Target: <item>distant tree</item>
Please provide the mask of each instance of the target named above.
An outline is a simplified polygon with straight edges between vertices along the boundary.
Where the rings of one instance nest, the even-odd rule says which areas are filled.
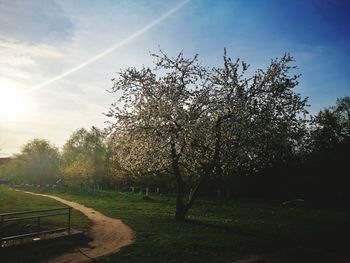
[[[20,154],[16,155],[13,162],[11,161],[12,168],[12,172],[15,173],[15,177],[19,178],[23,181],[30,183],[38,184],[42,185],[45,184],[54,183],[57,178],[59,171],[59,155],[58,148],[51,144],[47,140],[41,139],[34,139],[25,144],[22,148]]]
[[[2,157],[4,158],[0,158],[0,179],[7,180],[9,180],[11,176],[10,175],[10,168],[9,170],[11,159],[6,157]]]
[[[350,142],[350,97],[347,96],[337,99],[336,105],[322,110],[313,118],[311,136],[313,147],[315,151],[320,150],[325,150],[338,144],[344,142]]]
[[[337,99],[336,104],[332,109],[337,117],[339,125],[340,125],[341,129],[340,133],[341,141],[349,141],[350,137],[350,99],[349,95],[344,97],[340,98]]]
[[[302,194],[305,198],[319,202],[321,199],[323,204],[341,206],[348,206],[350,197],[347,187],[350,183],[350,179],[348,175],[350,150],[350,98],[346,96],[341,98],[338,98],[335,105],[320,111],[317,115],[313,117],[310,127],[310,134],[308,139],[309,153],[305,157],[303,161],[298,164],[296,173],[299,178],[299,189],[304,191]]]
[[[187,212],[192,206],[200,189],[209,177],[227,175],[239,168],[252,171],[269,164],[276,159],[283,159],[290,152],[297,151],[297,144],[305,128],[306,100],[292,90],[297,84],[298,75],[289,76],[291,57],[286,55],[280,59],[273,60],[266,71],[258,70],[252,77],[246,78],[248,65],[238,60],[234,62],[224,52],[224,67],[209,69],[201,65],[196,57],[186,59],[181,52],[176,58],[170,58],[163,53],[153,55],[156,59],[154,71],[145,67],[140,70],[129,68],[119,73],[118,79],[114,79],[113,92],[121,92],[120,104],[113,103],[107,116],[114,118],[109,128],[118,140],[118,162],[130,173],[143,176],[150,174],[167,172],[173,175],[177,183],[176,220],[184,220]],[[192,189],[189,201],[185,202],[184,196],[189,184]]]
[[[106,147],[105,138],[103,132],[95,127],[91,127],[90,132],[83,128],[78,130],[73,133],[63,147],[61,169],[63,175],[67,182],[74,184],[83,183],[96,184],[94,183],[100,184],[106,182],[108,175],[106,152]]]

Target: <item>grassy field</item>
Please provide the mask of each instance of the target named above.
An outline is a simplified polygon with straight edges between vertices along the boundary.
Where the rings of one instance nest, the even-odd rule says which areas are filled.
[[[173,218],[175,199],[170,196],[151,196],[150,200],[144,198],[143,195],[119,192],[97,191],[98,192],[60,191],[56,190],[53,194],[84,204],[112,217],[120,218],[135,230],[137,235],[135,244],[124,249],[119,253],[101,259],[97,262],[223,262],[234,262],[251,255],[259,255],[264,258],[255,262],[350,262],[350,257],[347,253],[349,246],[348,239],[350,232],[350,213],[346,211],[326,210],[307,208],[286,207],[277,202],[266,202],[250,200],[219,201],[213,200],[199,200],[189,214],[189,222],[183,223],[175,222]]]
[[[61,191],[56,190],[51,193],[93,208],[111,217],[120,218],[137,232],[135,244],[122,250],[118,253],[101,259],[97,262],[209,262],[233,262],[252,255],[258,255],[263,258],[254,262],[350,262],[350,257],[347,253],[349,246],[347,240],[350,233],[350,213],[345,211],[326,210],[307,208],[286,207],[277,202],[266,202],[250,200],[219,201],[213,200],[199,200],[189,214],[189,221],[185,223],[175,222],[173,218],[175,201],[173,196],[151,196],[149,200],[142,195],[122,192],[96,191],[97,192]],[[0,212],[21,210],[40,209],[61,206],[55,201],[46,198],[28,195],[1,187],[0,192]],[[90,223],[79,213],[75,212],[73,220],[75,228],[86,228]]]

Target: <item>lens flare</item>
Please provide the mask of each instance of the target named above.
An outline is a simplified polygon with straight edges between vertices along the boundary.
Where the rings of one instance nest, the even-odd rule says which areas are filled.
[[[28,106],[28,100],[21,90],[18,83],[12,80],[5,78],[0,78],[0,121],[11,121],[16,119],[25,113],[26,113]]]

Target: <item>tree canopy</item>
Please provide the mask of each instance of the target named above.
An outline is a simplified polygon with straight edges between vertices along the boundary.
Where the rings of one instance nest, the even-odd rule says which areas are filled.
[[[92,127],[89,131],[84,128],[79,129],[72,134],[63,147],[61,171],[66,183],[70,184],[85,183],[95,183],[100,184],[108,179],[107,166],[106,162],[108,161],[106,158],[107,149],[105,139],[103,132],[95,127]]]
[[[322,110],[313,118],[311,134],[313,146],[316,150],[325,150],[337,144],[350,141],[350,96],[346,96],[338,99],[337,98],[336,105]]]
[[[289,65],[294,60],[287,54],[279,59],[273,60],[266,70],[258,70],[251,76],[247,76],[249,65],[239,60],[232,61],[225,52],[222,67],[215,67],[211,69],[200,64],[197,55],[186,59],[182,53],[172,59],[162,52],[153,55],[155,62],[155,68],[130,68],[120,71],[111,91],[123,93],[117,103],[112,104],[107,115],[112,118],[110,130],[118,140],[119,160],[126,170],[142,175],[154,172],[165,171],[173,175],[177,184],[177,196],[176,219],[184,221],[186,212],[191,208],[201,186],[209,177],[229,175],[238,169],[249,171],[253,171],[270,164],[277,159],[281,159],[298,150],[297,143],[302,137],[305,129],[306,100],[292,90],[298,85],[298,75],[290,75],[290,71],[295,67]],[[184,202],[185,189],[189,184],[193,190],[188,203]]]
[[[13,163],[11,163],[13,169],[18,178],[25,182],[32,183],[40,185],[53,183],[57,180],[59,173],[59,153],[58,148],[51,144],[47,140],[41,139],[34,139],[26,143],[22,148],[21,153],[17,155]]]

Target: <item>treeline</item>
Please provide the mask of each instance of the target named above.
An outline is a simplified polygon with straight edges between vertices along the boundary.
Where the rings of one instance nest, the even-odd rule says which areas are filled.
[[[177,219],[182,220],[198,195],[214,195],[230,198],[238,196],[281,199],[302,198],[312,200],[350,201],[350,196],[345,186],[349,185],[348,168],[350,137],[350,100],[348,96],[338,99],[335,105],[321,111],[315,116],[308,115],[307,99],[294,91],[298,84],[299,75],[294,74],[293,58],[287,54],[281,58],[273,60],[265,70],[257,70],[249,77],[249,65],[239,60],[233,61],[225,52],[222,67],[209,68],[199,63],[197,57],[185,58],[182,53],[172,59],[163,53],[155,54],[155,69],[145,68],[139,69],[129,68],[118,73],[111,91],[118,94],[119,100],[111,106],[107,115],[111,119],[109,127],[103,131],[93,127],[89,130],[81,129],[74,132],[60,150],[46,140],[35,139],[24,145],[21,152],[13,157],[11,161],[1,167],[1,177],[16,183],[70,185],[95,188],[126,189],[131,186],[157,188],[164,192],[173,192],[177,194]]]
[[[344,207],[349,207],[350,201],[350,193],[348,189],[350,182],[349,170],[350,152],[350,97],[347,96],[337,99],[336,104],[319,112],[316,116],[312,116],[307,128],[307,132],[301,146],[304,149],[297,155],[293,156],[284,162],[278,162],[262,170],[253,178],[242,180],[243,188],[247,190],[250,196],[258,197],[281,198],[291,199],[292,198],[303,198],[312,204],[325,205]]]
[[[61,150],[48,141],[43,139],[33,139],[24,145],[20,153],[13,156],[2,168],[2,177],[16,184],[30,184],[43,186],[48,185],[72,185],[101,186],[110,187],[112,183],[112,150],[110,146],[110,142],[103,132],[95,126],[88,130],[82,128],[76,131],[72,134],[64,145]]]

